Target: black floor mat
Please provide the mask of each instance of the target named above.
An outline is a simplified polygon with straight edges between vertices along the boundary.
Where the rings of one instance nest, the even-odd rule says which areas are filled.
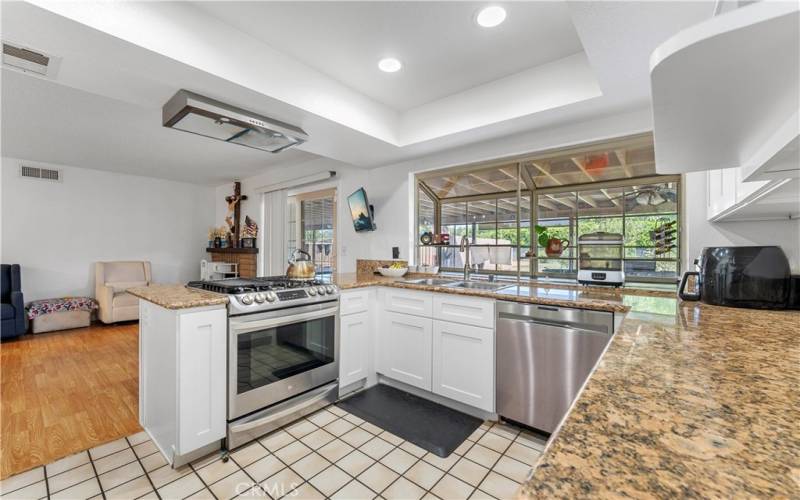
[[[384,384],[379,384],[336,403],[341,408],[410,442],[442,458],[446,458],[470,435],[481,425],[482,420]]]

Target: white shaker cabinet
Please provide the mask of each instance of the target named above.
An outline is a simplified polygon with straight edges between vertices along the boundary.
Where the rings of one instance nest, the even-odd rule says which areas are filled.
[[[341,388],[366,378],[368,373],[370,337],[370,316],[368,311],[349,314],[343,314],[340,319],[340,353],[339,384]]]
[[[430,391],[432,386],[432,360],[431,356],[432,338],[432,320],[428,318],[415,316],[388,311],[383,311],[381,319],[378,340],[378,355],[376,371],[385,376],[425,390]]]
[[[443,293],[435,293],[433,297],[433,312],[432,316],[434,320],[448,321],[486,328],[494,328],[494,300],[485,298],[465,296]]]
[[[485,328],[450,322],[433,320],[433,341],[432,364],[433,370],[432,391],[437,394],[489,412],[494,412],[495,369],[494,364],[494,329]]]
[[[384,309],[393,312],[420,316],[431,317],[433,310],[433,298],[434,294],[429,292],[401,289],[386,288],[384,292]]]
[[[140,391],[139,398],[140,424],[149,434],[166,459],[175,467],[219,448],[226,432],[227,336],[227,313],[224,305],[185,309],[167,309],[145,300],[140,300]]]
[[[340,296],[340,315],[347,315],[361,312],[365,312],[369,310],[371,306],[375,307],[371,302],[373,295],[370,289],[364,288],[365,289],[345,290],[341,291]]]

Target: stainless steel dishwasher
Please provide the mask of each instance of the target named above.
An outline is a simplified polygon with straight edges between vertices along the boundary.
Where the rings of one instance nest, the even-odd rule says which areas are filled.
[[[543,305],[497,301],[496,368],[496,406],[498,415],[552,433],[567,411],[612,336],[614,322],[613,313]]]

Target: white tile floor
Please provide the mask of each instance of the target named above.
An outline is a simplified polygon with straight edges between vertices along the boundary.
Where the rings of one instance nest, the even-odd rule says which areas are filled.
[[[325,498],[349,500],[381,498],[388,499],[510,499],[539,456],[545,444],[544,438],[505,424],[486,422],[447,458],[440,458],[335,406],[330,406],[235,451],[227,463],[216,453],[177,469],[172,469],[143,432],[62,459],[55,462],[0,481],[0,493],[3,499],[53,498],[78,499],[94,498],[119,499],[150,498],[172,499],[289,498],[299,500]]]

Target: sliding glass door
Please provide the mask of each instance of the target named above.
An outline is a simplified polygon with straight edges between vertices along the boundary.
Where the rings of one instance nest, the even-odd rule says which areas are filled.
[[[295,250],[302,250],[308,253],[314,263],[318,275],[329,275],[336,272],[336,189],[330,189],[314,192],[297,194],[289,198],[288,236],[289,256],[293,254]]]

